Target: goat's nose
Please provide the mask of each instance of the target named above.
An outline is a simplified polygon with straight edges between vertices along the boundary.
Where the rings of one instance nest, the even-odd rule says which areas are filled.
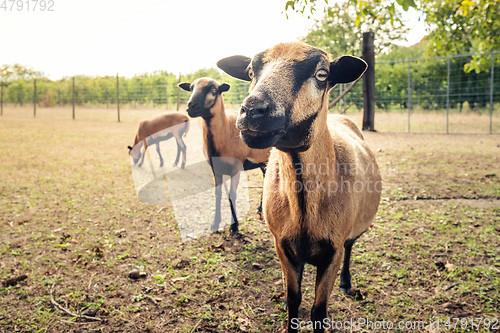
[[[253,119],[257,119],[265,115],[268,111],[269,107],[268,103],[267,103],[263,101],[259,101],[254,99],[250,99],[243,104],[241,108],[241,113],[245,113],[247,117]]]
[[[188,109],[191,109],[196,107],[197,105],[197,103],[193,101],[189,101],[187,107],[188,105]]]

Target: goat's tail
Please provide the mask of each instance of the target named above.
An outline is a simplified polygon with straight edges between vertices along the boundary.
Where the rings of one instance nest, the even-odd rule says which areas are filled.
[[[183,137],[187,137],[186,136],[190,128],[190,122],[191,121],[187,120],[186,119],[185,124],[184,130]]]

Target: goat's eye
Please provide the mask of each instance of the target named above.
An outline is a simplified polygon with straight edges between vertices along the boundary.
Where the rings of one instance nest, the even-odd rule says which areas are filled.
[[[252,69],[250,68],[248,71],[248,75],[250,79],[253,79],[254,75],[254,73]]]
[[[328,72],[325,70],[320,70],[316,72],[315,76],[317,80],[322,81],[322,82],[326,80],[328,76]]]
[[[218,94],[217,93],[217,89],[216,88],[212,88],[211,93],[214,95]]]

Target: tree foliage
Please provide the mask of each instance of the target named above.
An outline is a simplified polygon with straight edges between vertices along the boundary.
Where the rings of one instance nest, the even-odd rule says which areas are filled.
[[[356,11],[353,15],[355,19],[355,26],[365,25],[364,30],[370,29],[370,26],[377,22],[382,25],[389,21],[391,25],[397,27],[401,22],[398,17],[398,9],[406,10],[410,7],[414,7],[423,14],[428,27],[429,34],[427,38],[427,55],[438,55],[443,56],[467,53],[485,53],[500,50],[500,5],[499,0],[426,0],[398,0],[394,1],[388,0],[346,0],[341,4],[355,7]],[[288,0],[285,4],[285,12],[290,10],[311,16],[316,10],[317,0]],[[476,71],[474,72],[488,71],[491,65],[484,57],[474,56],[464,66],[465,72]],[[324,0],[325,4],[329,4],[328,0]],[[336,12],[329,12],[333,16]]]
[[[0,66],[0,81],[4,82],[8,82],[13,80],[24,79],[29,79],[33,78],[42,77],[42,72],[35,71],[31,68],[26,67],[19,64],[15,64],[13,65],[6,65]]]
[[[497,0],[464,0],[460,1],[450,0],[422,0],[421,4],[421,8],[426,15],[426,22],[430,25],[431,31],[428,37],[428,55],[448,55],[468,53],[482,53],[494,51],[500,49],[500,2]],[[469,62],[464,65],[465,72],[469,72],[473,70],[477,72],[488,70],[492,64],[484,57],[474,56]]]
[[[396,20],[392,24],[390,20],[375,20],[377,19],[366,20],[361,23],[357,21],[356,14],[358,8],[354,2],[350,1],[344,4],[335,3],[331,6],[326,8],[322,19],[315,22],[314,26],[302,40],[307,43],[321,48],[334,55],[349,54],[360,55],[361,51],[362,37],[362,32],[373,31],[376,35],[375,42],[376,54],[386,53],[395,40],[402,40],[409,29],[403,25],[400,19],[400,13],[396,11],[395,16]]]

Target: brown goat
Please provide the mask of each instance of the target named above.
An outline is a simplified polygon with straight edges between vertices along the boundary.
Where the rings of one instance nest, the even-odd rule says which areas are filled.
[[[185,115],[178,112],[172,112],[163,114],[142,120],[139,125],[134,141],[133,147],[128,146],[130,155],[133,159],[134,163],[140,167],[142,166],[148,145],[156,144],[156,148],[160,159],[160,167],[163,167],[164,162],[160,150],[160,142],[165,141],[173,137],[176,139],[177,147],[177,154],[174,166],[178,164],[181,152],[183,153],[181,168],[185,168],[186,160],[186,145],[183,140],[183,136],[185,137],[189,130],[189,118]]]
[[[276,250],[286,282],[288,317],[288,332],[296,332],[299,327],[298,312],[301,301],[301,283],[304,264],[310,264],[317,267],[315,298],[311,313],[314,332],[321,332],[330,327],[327,317],[328,302],[343,256],[344,261],[340,279],[340,287],[345,293],[351,289],[349,265],[352,246],[356,239],[367,230],[373,221],[380,201],[381,179],[376,161],[357,126],[347,117],[335,115],[331,128],[327,124],[328,91],[337,84],[352,82],[363,74],[367,66],[363,60],[346,55],[333,60],[322,50],[303,43],[295,42],[277,45],[251,58],[240,56],[225,58],[218,62],[218,66],[231,76],[251,82],[250,94],[243,102],[238,117],[237,126],[245,143],[252,148],[277,147],[271,153],[264,183],[263,212],[269,228],[274,237]]]
[[[229,197],[232,212],[231,233],[238,234],[238,223],[234,206],[241,168],[248,170],[260,167],[264,174],[269,155],[270,149],[252,149],[243,143],[236,126],[237,112],[225,110],[222,93],[229,90],[230,85],[225,83],[221,84],[211,78],[200,78],[191,83],[179,83],[180,88],[191,93],[186,110],[191,117],[201,117],[205,151],[214,176],[216,201],[216,208],[214,220],[211,227],[212,232],[218,231],[221,219],[221,200],[223,175],[231,175],[231,181]]]

